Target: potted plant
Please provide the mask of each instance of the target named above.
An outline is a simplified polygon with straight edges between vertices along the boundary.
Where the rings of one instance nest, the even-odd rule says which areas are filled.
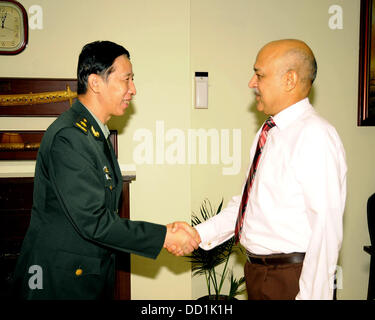
[[[229,300],[242,293],[247,289],[241,288],[245,281],[245,277],[242,277],[238,280],[234,278],[233,271],[228,269],[228,265],[229,259],[232,253],[239,249],[239,247],[235,245],[234,236],[232,238],[210,250],[207,251],[199,248],[191,253],[190,258],[192,265],[193,276],[204,275],[207,283],[208,295],[199,299],[220,300]],[[192,225],[195,226],[209,219],[220,212],[223,204],[223,198],[216,211],[212,207],[210,201],[206,199],[203,202],[200,208],[200,217],[194,214],[192,216]],[[224,283],[229,277],[230,285],[229,293],[225,296],[221,291]],[[217,271],[218,265],[225,264],[221,273]]]

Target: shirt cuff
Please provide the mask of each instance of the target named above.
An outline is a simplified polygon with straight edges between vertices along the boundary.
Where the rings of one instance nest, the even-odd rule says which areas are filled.
[[[200,247],[205,250],[209,250],[213,249],[216,245],[217,241],[215,241],[211,240],[215,237],[215,231],[212,231],[209,225],[205,224],[206,223],[202,223],[194,227],[197,231],[198,232],[201,239]]]

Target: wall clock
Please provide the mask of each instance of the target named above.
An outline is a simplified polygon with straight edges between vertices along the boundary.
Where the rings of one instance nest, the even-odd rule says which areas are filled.
[[[28,40],[28,19],[27,14],[25,9],[19,2],[11,0],[0,0],[0,54],[5,55],[17,54],[24,50],[27,44]]]

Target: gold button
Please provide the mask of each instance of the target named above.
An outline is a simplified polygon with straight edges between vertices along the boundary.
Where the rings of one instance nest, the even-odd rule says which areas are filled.
[[[82,269],[77,269],[75,273],[77,275],[75,276],[79,276],[82,275],[83,271]]]
[[[109,188],[110,188],[111,191],[113,189],[111,184]]]

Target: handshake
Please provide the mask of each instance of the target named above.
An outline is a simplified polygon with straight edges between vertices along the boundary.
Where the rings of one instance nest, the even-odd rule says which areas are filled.
[[[181,256],[189,254],[198,248],[199,244],[201,241],[199,234],[196,229],[191,226],[185,222],[175,222],[167,225],[167,231],[164,244],[164,248],[170,253],[176,256]]]

